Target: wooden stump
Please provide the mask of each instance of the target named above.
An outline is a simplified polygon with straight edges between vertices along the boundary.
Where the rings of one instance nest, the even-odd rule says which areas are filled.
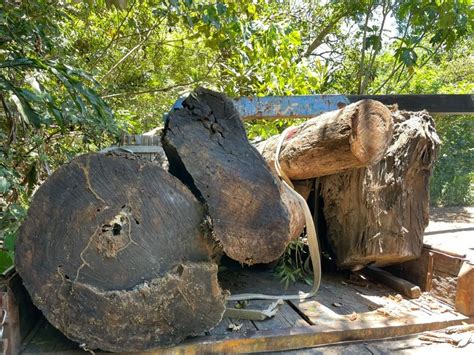
[[[216,325],[221,319],[224,309],[224,297],[217,281],[217,265],[211,261],[214,243],[207,238],[204,226],[205,212],[202,206],[184,185],[157,165],[129,155],[103,154],[87,154],[79,157],[59,169],[36,192],[25,221],[21,228],[17,239],[15,264],[34,302],[52,324],[73,340],[84,344],[91,349],[98,348],[111,351],[135,351],[176,344],[187,336],[200,334]]]
[[[326,237],[331,245],[339,267],[356,269],[371,263],[380,266],[416,258],[421,254],[424,230],[428,223],[429,193],[429,181],[439,146],[439,139],[435,131],[432,118],[425,112],[397,112],[392,115],[395,123],[394,136],[385,156],[380,162],[372,166],[320,178],[320,190],[324,205],[324,215],[327,225]]]
[[[298,126],[288,133],[282,146],[280,157],[280,162],[282,169],[291,180],[300,180],[329,175],[355,168],[368,166],[377,162],[383,157],[392,138],[393,124],[389,109],[380,102],[372,100],[362,100],[339,110],[328,112],[309,120]],[[281,135],[277,135],[259,143],[256,147],[273,169],[276,147]]]
[[[199,199],[205,203],[212,221],[214,238],[218,241],[227,255],[233,259],[245,264],[268,263],[277,259],[284,251],[289,242],[301,233],[304,223],[304,216],[299,204],[274,177],[258,151],[248,142],[242,122],[231,100],[221,94],[204,89],[199,89],[183,102],[183,108],[170,113],[163,138],[163,146],[170,162],[170,172],[186,183]]]

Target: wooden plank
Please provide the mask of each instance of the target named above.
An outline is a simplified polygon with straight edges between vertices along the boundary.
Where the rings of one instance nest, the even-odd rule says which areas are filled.
[[[36,325],[31,334],[25,340],[21,354],[52,354],[57,352],[67,354],[75,353],[80,350],[78,344],[65,337],[62,333],[47,322],[45,318],[42,318]]]
[[[323,279],[322,287],[316,298],[299,302],[287,302],[274,319],[256,322],[226,319],[210,332],[210,335],[191,338],[176,347],[141,353],[144,354],[207,353],[278,351],[305,348],[345,341],[378,339],[402,336],[429,330],[434,330],[474,320],[447,310],[452,310],[435,299],[425,295],[414,301],[419,302],[418,306],[411,300],[394,296],[394,292],[385,287],[369,283],[367,287],[348,285],[340,275],[326,275]],[[35,337],[30,342],[24,354],[77,354],[78,345],[69,341],[53,328],[40,327]],[[245,268],[239,276],[230,277],[235,283],[231,288],[234,293],[241,291],[265,291],[276,294],[282,285],[268,272],[252,272]],[[239,331],[233,332],[227,329],[230,323],[244,323]],[[299,308],[299,312],[304,312],[313,325],[309,325],[291,305]],[[429,309],[428,302],[435,302],[445,309]],[[265,301],[251,301],[251,306],[265,307]],[[303,284],[291,285],[292,290],[305,287]],[[333,303],[341,303],[341,306],[334,306]],[[260,283],[263,288],[257,288]]]
[[[339,282],[335,282],[339,278],[334,278],[330,283],[326,281],[314,300],[303,301],[301,302],[292,301],[303,313],[307,315],[312,322],[320,324],[325,322],[329,323],[342,317],[347,320],[354,322],[363,321],[363,317],[372,312],[372,318],[377,318],[381,321],[388,319],[403,317],[411,319],[421,318],[435,314],[413,303],[399,295],[394,295],[394,292],[387,288],[369,283],[367,288],[352,285],[342,284],[343,280]]]
[[[455,302],[456,310],[467,316],[474,316],[474,266],[472,263],[464,262],[458,275],[458,281],[457,285]]]
[[[428,316],[423,319],[411,320],[394,320],[390,322],[373,319],[366,316],[363,322],[334,321],[330,324],[320,324],[304,327],[298,327],[275,330],[262,331],[240,335],[231,338],[224,336],[212,336],[201,339],[194,339],[173,348],[153,351],[145,354],[153,354],[184,353],[200,353],[236,352],[248,353],[266,351],[280,351],[313,347],[319,345],[347,341],[379,339],[397,337],[417,333],[428,330],[442,329],[448,326],[460,324],[464,321],[468,321],[468,317],[456,317]]]
[[[345,319],[338,321],[310,326],[257,331],[248,329],[244,332],[239,332],[219,334],[191,339],[174,348],[150,351],[142,354],[204,353],[227,352],[243,352],[278,351],[311,347],[323,344],[329,344],[337,342],[355,340],[365,340],[387,338],[417,333],[428,330],[442,329],[448,326],[460,324],[464,321],[468,321],[467,317],[451,317],[444,315],[442,316],[426,316],[423,322],[417,323],[407,320],[382,321],[365,316],[362,322],[349,322]],[[68,348],[56,346],[44,352],[44,345],[36,343],[36,348],[29,347],[22,353],[27,354],[74,354],[78,352],[77,347]],[[44,334],[38,339],[44,339]]]
[[[300,314],[292,308],[288,302],[285,302],[280,308],[274,317],[261,321],[252,321],[258,330],[266,330],[286,328],[294,327],[309,326],[310,324],[306,320],[302,318]]]
[[[395,276],[386,271],[379,268],[373,267],[367,267],[362,271],[367,275],[381,282],[395,290],[410,298],[417,298],[421,296],[421,292],[420,287],[413,284],[408,281]]]
[[[245,334],[250,331],[256,331],[257,329],[253,322],[249,320],[243,320],[228,318],[224,318],[218,325],[208,332],[211,336],[220,335],[232,336],[235,334]],[[233,330],[229,327],[232,325],[241,326],[239,330]]]

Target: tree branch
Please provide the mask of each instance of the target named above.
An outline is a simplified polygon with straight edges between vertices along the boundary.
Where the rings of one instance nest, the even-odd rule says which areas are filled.
[[[137,0],[134,0],[132,4],[130,6],[125,16],[122,20],[112,38],[109,42],[107,46],[103,49],[99,56],[96,58],[92,64],[93,68],[103,57],[111,46],[117,39],[118,35],[120,32],[125,22],[128,18]]]
[[[156,88],[152,88],[144,90],[133,91],[118,93],[101,96],[104,98],[112,98],[126,96],[134,96],[148,93],[163,92],[169,91],[176,88],[188,86],[192,85],[200,81],[201,80],[194,80],[196,81],[191,81],[189,82],[176,84],[166,87]]]
[[[424,67],[439,50],[444,42],[444,38],[443,40],[428,57],[418,68],[420,68]],[[399,90],[400,92],[404,90],[414,75],[412,72],[405,82]],[[446,36],[445,37],[446,39]]]
[[[368,75],[371,71],[374,65],[375,59],[377,55],[377,52],[374,47],[373,50],[369,59],[369,65],[366,70],[367,74],[365,75],[364,76],[361,87],[361,94],[364,94],[368,85],[369,79],[369,75]],[[382,37],[386,19],[391,10],[390,9],[391,5],[389,0],[387,2],[384,0],[383,2],[382,13],[383,16],[381,25],[378,36],[380,40],[382,44]]]
[[[155,88],[151,88],[144,90],[133,91],[111,94],[107,95],[103,95],[102,98],[112,98],[126,96],[132,96],[144,94],[148,93],[163,92],[169,91],[176,88],[188,86],[193,85],[202,81],[208,77],[214,65],[218,62],[222,55],[218,55],[209,67],[205,75],[199,79],[191,81],[184,83],[180,83],[172,85],[167,87]]]
[[[130,50],[119,60],[103,75],[101,79],[103,80],[107,77],[124,61],[133,53],[143,45],[149,38],[153,32],[154,29],[160,25],[156,23],[156,25],[152,27],[145,37],[144,36],[143,40]]]
[[[365,50],[366,40],[368,21],[369,21],[372,7],[371,3],[367,11],[364,26],[362,43],[360,64],[358,74],[358,86],[357,90],[358,94],[361,94],[362,78],[364,69],[365,57]]]

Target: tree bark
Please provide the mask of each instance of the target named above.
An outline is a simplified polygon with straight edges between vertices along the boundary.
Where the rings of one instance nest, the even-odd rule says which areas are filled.
[[[57,170],[37,191],[30,206],[26,220],[20,230],[16,245],[15,265],[34,302],[52,324],[73,340],[87,345],[90,349],[99,348],[110,351],[135,351],[177,344],[189,335],[196,335],[210,329],[220,321],[224,311],[224,296],[217,281],[217,265],[211,261],[215,243],[207,235],[204,209],[187,187],[156,164],[132,156],[111,153],[83,155]]]
[[[300,180],[329,175],[352,169],[371,165],[379,161],[383,156],[391,140],[393,132],[393,124],[389,109],[380,102],[372,100],[361,100],[342,109],[325,113],[301,124],[288,133],[283,143],[280,155],[280,162],[282,169],[291,180]],[[273,168],[276,148],[281,135],[276,135],[261,143],[256,146],[271,168]]]
[[[204,89],[199,89],[183,102],[183,108],[170,113],[167,121],[163,138],[163,146],[170,162],[170,172],[184,181],[206,206],[212,222],[214,238],[218,241],[227,255],[233,259],[245,264],[268,263],[279,258],[290,241],[300,234],[304,225],[304,216],[298,202],[272,174],[262,157],[248,141],[242,122],[231,100],[223,95]]]
[[[420,255],[423,243],[423,234],[429,220],[429,182],[439,145],[439,141],[432,118],[425,111],[412,113],[408,112],[397,112],[392,115],[395,123],[393,140],[384,158],[378,163],[369,167],[320,178],[320,190],[324,205],[324,215],[327,226],[326,236],[339,267],[356,269],[369,264],[380,266],[416,258]]]

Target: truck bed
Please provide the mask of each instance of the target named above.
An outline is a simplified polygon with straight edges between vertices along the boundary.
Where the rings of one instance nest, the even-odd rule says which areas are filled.
[[[352,280],[341,273],[324,273],[319,293],[314,298],[300,301],[286,301],[274,317],[263,321],[240,320],[225,318],[214,329],[199,336],[188,339],[176,347],[148,352],[154,354],[182,352],[245,352],[278,351],[307,348],[325,344],[331,344],[348,341],[368,340],[401,337],[429,330],[436,330],[470,321],[470,318],[455,312],[452,307],[425,293],[419,299],[408,299],[382,285],[364,279]],[[83,353],[78,344],[69,340],[47,322],[44,318],[40,318],[22,344],[21,354],[70,354]],[[247,292],[255,292],[273,294],[283,294],[283,286],[270,270],[248,269],[227,270],[220,277],[223,287],[234,293]],[[302,283],[295,283],[288,288],[287,293],[294,293],[300,290],[309,290],[309,286]],[[262,308],[268,306],[271,301],[250,301],[247,308]]]

